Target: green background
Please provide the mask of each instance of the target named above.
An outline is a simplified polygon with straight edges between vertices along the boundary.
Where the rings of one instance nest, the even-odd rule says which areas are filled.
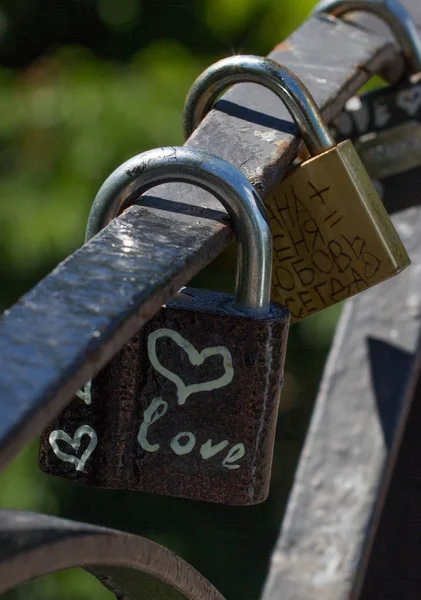
[[[315,0],[49,0],[4,0],[0,5],[0,195],[1,309],[5,309],[82,243],[89,207],[103,180],[116,166],[135,154],[152,147],[182,144],[181,116],[185,96],[196,75],[217,59],[237,53],[266,54],[305,19]],[[203,573],[229,600],[257,599],[268,568],[268,560],[275,541],[322,370],[340,308],[335,307],[291,328],[284,390],[282,396],[270,498],[262,506],[235,508],[144,494],[96,490],[49,477],[37,469],[37,440],[32,443],[0,477],[0,506],[43,512],[114,527],[147,536],[174,550]],[[112,598],[111,594],[87,573],[79,569],[46,577],[7,594],[8,599],[56,600]]]

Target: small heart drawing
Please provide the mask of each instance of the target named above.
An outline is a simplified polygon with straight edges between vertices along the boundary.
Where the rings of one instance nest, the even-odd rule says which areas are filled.
[[[397,96],[396,103],[398,107],[406,111],[409,116],[413,117],[421,106],[421,86],[413,86],[409,89],[406,89],[399,92]]]
[[[98,437],[95,431],[88,425],[83,425],[76,430],[73,439],[67,433],[62,430],[55,430],[50,433],[49,442],[56,456],[61,460],[65,462],[69,462],[74,464],[77,471],[83,471],[85,464],[92,454],[98,442]],[[90,438],[89,445],[83,453],[80,459],[75,456],[62,452],[58,446],[57,441],[62,440],[69,444],[76,452],[79,450],[82,437],[87,434]]]
[[[374,277],[374,276],[380,268],[381,262],[377,257],[370,252],[365,251],[363,254],[364,266],[364,277],[367,279]]]
[[[234,374],[231,354],[227,348],[222,346],[213,347],[209,347],[200,352],[197,351],[194,346],[178,333],[170,329],[164,328],[155,331],[148,336],[148,355],[151,363],[156,371],[176,385],[177,389],[178,404],[183,405],[190,394],[202,391],[209,391],[221,388],[227,385],[232,381]],[[157,340],[164,337],[169,337],[180,347],[186,352],[192,365],[199,366],[210,356],[221,355],[223,359],[224,373],[222,376],[215,380],[186,385],[178,375],[167,369],[160,363],[156,353],[156,344]]]

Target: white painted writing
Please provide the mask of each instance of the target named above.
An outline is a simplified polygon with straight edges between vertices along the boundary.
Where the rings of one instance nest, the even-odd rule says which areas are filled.
[[[243,444],[239,443],[232,447],[223,461],[222,465],[228,469],[238,469],[240,465],[232,464],[234,463],[244,456],[245,452],[245,448]]]
[[[76,471],[83,471],[85,464],[92,454],[98,442],[98,437],[95,431],[88,425],[83,425],[77,429],[73,437],[70,437],[67,433],[62,430],[55,430],[50,433],[49,442],[55,454],[60,460],[74,464]],[[80,447],[82,438],[86,435],[89,436],[90,440],[89,444],[83,453],[80,459],[73,455],[63,452],[58,446],[58,440],[62,440],[68,444],[69,444],[77,453]]]
[[[183,405],[191,394],[203,391],[210,391],[221,388],[227,385],[232,381],[234,374],[231,354],[227,348],[222,346],[205,348],[202,352],[198,352],[195,347],[178,333],[170,329],[163,328],[155,331],[148,336],[148,355],[151,363],[155,370],[167,379],[176,385],[178,404]],[[181,348],[186,352],[191,363],[196,366],[202,365],[205,360],[211,356],[221,355],[223,360],[224,374],[215,380],[186,385],[180,377],[163,366],[158,359],[156,351],[156,344],[157,340],[164,337],[169,337]]]
[[[346,137],[351,135],[355,135],[354,130],[361,135],[374,129],[384,129],[393,117],[393,102],[397,108],[402,110],[411,118],[416,116],[421,107],[421,85],[412,85],[397,92],[394,99],[392,95],[381,96],[370,101],[362,101],[357,96],[351,99],[345,104],[345,109],[335,121],[334,126],[341,135]],[[373,127],[370,122],[370,102],[373,112]]]
[[[384,127],[391,119],[392,115],[386,103],[380,100],[379,100],[374,103],[374,123],[376,128],[380,127]]]
[[[228,446],[229,442],[227,440],[223,441],[218,444],[214,445],[210,438],[207,442],[202,445],[200,451],[201,457],[205,460],[211,458]]]
[[[86,405],[90,405],[91,403],[91,381],[89,381],[85,386],[76,392],[76,396],[82,400]]]
[[[147,439],[148,430],[151,425],[164,416],[168,408],[168,403],[163,400],[159,397],[153,399],[150,405],[144,412],[144,418],[139,430],[138,437],[138,442],[143,449],[149,452],[155,452],[159,450],[160,446],[159,444],[150,444]]]
[[[415,116],[418,110],[421,106],[421,86],[412,86],[411,88],[402,90],[397,94],[396,105],[407,113],[411,117]]]
[[[157,451],[161,448],[160,444],[151,444],[147,439],[149,428],[166,414],[169,405],[162,398],[158,397],[153,399],[151,403],[144,412],[137,439],[143,450],[152,453]],[[169,446],[176,455],[181,456],[189,454],[193,451],[196,445],[196,437],[192,431],[181,431],[172,438],[169,442]],[[231,447],[222,462],[223,467],[229,469],[236,469],[240,467],[237,463],[245,454],[245,449],[244,444],[238,443]],[[229,444],[228,439],[213,445],[212,439],[210,439],[200,446],[199,452],[202,459],[207,460],[213,457],[225,449]]]
[[[171,441],[170,446],[176,455],[184,455],[190,453],[193,449],[196,443],[196,439],[193,433],[188,431],[178,433]],[[187,440],[183,445],[181,442],[182,438],[187,438]]]

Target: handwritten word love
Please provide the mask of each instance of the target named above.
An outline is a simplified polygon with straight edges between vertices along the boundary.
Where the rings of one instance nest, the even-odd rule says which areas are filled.
[[[147,438],[149,428],[166,414],[168,407],[168,403],[161,398],[158,397],[153,399],[150,405],[144,412],[137,439],[141,447],[146,451],[152,453],[157,452],[161,447],[159,443],[151,444]],[[169,441],[170,448],[176,455],[180,456],[190,454],[196,446],[196,437],[191,431],[181,431]],[[237,469],[241,466],[235,463],[245,455],[245,447],[241,442],[231,447],[222,462],[222,466],[227,469]],[[203,460],[208,460],[226,448],[229,444],[228,440],[222,441],[214,445],[210,438],[207,442],[201,445],[199,451],[200,455]]]

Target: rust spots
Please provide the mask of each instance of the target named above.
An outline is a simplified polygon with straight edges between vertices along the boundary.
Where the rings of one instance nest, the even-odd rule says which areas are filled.
[[[304,148],[302,151],[297,154],[296,160],[301,161],[299,162],[307,160],[312,157],[311,156],[311,155],[307,148]]]
[[[253,186],[256,191],[262,196],[266,195],[265,194],[266,187],[265,182],[262,181],[262,176],[260,175],[261,176],[250,177],[250,182]]]
[[[357,69],[367,75],[368,77],[372,77],[373,75],[372,71],[365,65],[363,65],[359,64],[361,65],[357,65]]]
[[[227,221],[225,222],[215,221],[213,225],[213,229],[216,231],[223,231],[227,226],[227,222],[231,220],[228,214],[226,215],[222,215],[221,218],[222,221]]]
[[[276,51],[285,52],[293,52],[293,48],[291,44],[288,40],[287,40],[278,44],[274,49],[275,53]]]
[[[417,73],[410,75],[409,79],[412,84],[416,84],[420,82],[421,80],[421,73]]]
[[[297,147],[295,143],[290,141],[282,141],[277,144],[277,148],[271,158],[271,162],[275,163],[278,168],[282,168],[286,166],[292,162],[297,151]]]
[[[290,144],[290,142],[288,141],[282,141],[278,143],[277,146],[275,153],[275,158],[281,158],[286,151],[287,151]]]

